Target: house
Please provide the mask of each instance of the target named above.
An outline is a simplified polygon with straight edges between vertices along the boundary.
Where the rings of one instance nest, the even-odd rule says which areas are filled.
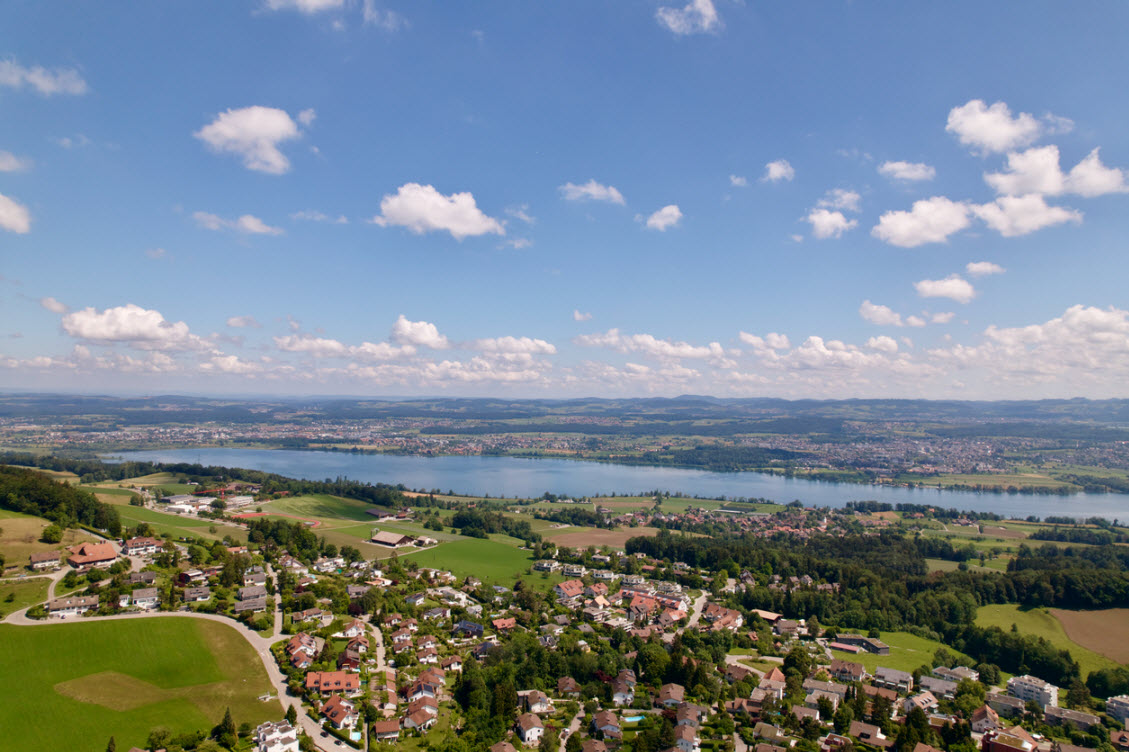
[[[255,752],[299,752],[298,732],[285,721],[267,722],[257,727],[252,738],[256,744]]]
[[[198,569],[190,569],[180,572],[177,576],[177,584],[181,586],[197,585],[206,583],[208,579],[204,572]]]
[[[973,732],[982,734],[988,731],[997,730],[1002,728],[998,714],[989,705],[984,705],[974,711],[971,717],[971,727]]]
[[[330,614],[317,607],[293,613],[291,614],[292,623],[302,623],[308,621],[319,620]]]
[[[623,706],[630,705],[634,700],[634,694],[633,687],[626,682],[617,678],[612,684],[611,690],[612,692],[612,701],[615,706]]]
[[[867,676],[863,664],[839,659],[833,659],[830,665],[829,674],[834,678],[844,682],[860,682]]]
[[[964,666],[959,666],[951,668],[943,666],[933,668],[933,676],[942,679],[958,683],[963,680],[979,681],[979,672]]]
[[[821,692],[836,696],[836,706],[838,701],[845,699],[847,692],[847,686],[833,682],[826,682],[813,679],[807,679],[802,684],[802,688],[808,692]]]
[[[577,681],[571,677],[561,677],[557,683],[557,691],[558,695],[564,698],[575,699],[579,698],[580,694],[580,687]]]
[[[671,683],[661,686],[657,702],[666,707],[675,707],[680,703],[684,702],[685,689],[682,685]]]
[[[292,657],[297,654],[303,654],[310,657],[317,655],[318,651],[317,639],[305,633],[299,633],[290,638],[285,647],[285,651]]]
[[[990,692],[986,696],[986,702],[990,707],[1004,717],[1017,717],[1022,715],[1025,711],[1025,701],[1008,695]]]
[[[186,603],[199,602],[205,602],[211,599],[212,595],[210,588],[206,586],[202,587],[193,587],[185,588],[183,598]]]
[[[418,663],[426,665],[437,665],[439,661],[438,652],[433,648],[427,648],[417,652],[416,657]]]
[[[587,739],[582,743],[581,752],[608,752],[607,745],[602,741],[594,739]]]
[[[675,726],[675,745],[680,752],[700,752],[700,740],[698,736],[696,728],[688,725]]]
[[[1101,720],[1098,716],[1075,710],[1066,709],[1052,705],[1045,708],[1044,720],[1048,725],[1065,726],[1071,725],[1082,731],[1088,731],[1092,728],[1101,724]]]
[[[151,555],[159,552],[163,544],[163,542],[155,538],[149,537],[136,537],[125,541],[122,545],[122,554],[129,556],[136,556]]]
[[[335,693],[342,694],[349,697],[354,697],[361,693],[361,684],[359,675],[342,671],[335,671],[331,672],[311,672],[307,674],[305,686],[307,690],[324,696]]]
[[[349,671],[359,671],[362,663],[364,659],[362,654],[354,647],[351,645],[345,648],[338,656],[336,663],[338,670]]]
[[[805,696],[804,707],[812,710],[819,711],[819,701],[823,699],[831,703],[833,710],[837,710],[839,705],[843,698],[839,695],[835,693],[817,689],[811,691]],[[818,711],[815,720],[819,720]]]
[[[1007,694],[1024,701],[1035,701],[1043,710],[1048,706],[1058,706],[1058,687],[1036,677],[1027,675],[1010,678],[1007,683]]]
[[[406,712],[406,716],[412,716],[422,712],[433,717],[437,717],[439,711],[437,698],[425,696],[409,703]]]
[[[47,608],[49,616],[64,618],[85,613],[86,611],[98,609],[100,602],[98,596],[77,596],[53,600],[48,603]]]
[[[366,631],[366,626],[364,622],[354,619],[342,629],[339,635],[347,639],[350,639],[365,635]]]
[[[32,570],[39,571],[57,568],[61,565],[61,554],[57,551],[34,553],[29,556],[29,565]]]
[[[371,542],[376,544],[394,548],[402,546],[410,546],[415,542],[415,538],[404,534],[387,531],[374,530],[370,539]]]
[[[927,713],[938,707],[938,702],[935,696],[929,691],[923,691],[906,699],[903,704],[903,710],[907,715],[915,708]]]
[[[405,691],[405,698],[409,703],[426,696],[436,698],[439,692],[436,685],[422,680],[417,680],[410,685]]]
[[[552,713],[553,708],[550,700],[546,694],[537,690],[532,690],[525,694],[525,702],[528,712],[536,714]]]
[[[539,744],[544,731],[544,727],[539,717],[531,713],[525,713],[518,718],[517,725],[517,730],[523,744],[527,746],[533,746]]]
[[[1129,751],[1129,730],[1111,730],[1109,734],[1110,739],[1110,743],[1113,747],[1121,752],[1125,752]]]
[[[1108,698],[1106,705],[1106,712],[1118,721],[1123,724],[1129,720],[1129,693]]]
[[[111,564],[118,558],[118,554],[111,543],[96,543],[86,542],[66,549],[70,554],[67,559],[68,564],[77,570],[82,571]]]
[[[754,736],[771,742],[782,743],[791,747],[793,743],[789,738],[787,733],[782,729],[772,724],[765,722],[758,722],[754,727],[753,732]]]
[[[495,630],[502,633],[507,633],[513,630],[516,626],[516,618],[512,617],[494,619],[491,623]]]
[[[321,714],[327,718],[338,730],[354,728],[359,718],[359,714],[353,703],[339,695],[334,695],[321,707]]]
[[[1020,726],[1015,726],[1005,730],[987,732],[983,737],[981,747],[982,752],[1033,752],[1038,746],[1034,738],[1024,729]]]
[[[700,726],[702,713],[702,709],[695,705],[688,703],[683,703],[678,706],[675,715],[676,726],[689,725],[696,728]]]
[[[451,609],[447,607],[435,607],[425,612],[422,618],[425,620],[442,620],[450,618],[451,614]]]
[[[127,582],[131,585],[137,585],[152,586],[156,584],[157,578],[157,573],[150,571],[144,571],[142,572],[133,572],[128,575]]]
[[[857,721],[852,721],[849,727],[848,734],[862,742],[877,747],[885,748],[892,746],[893,740],[887,738],[878,726]]]
[[[235,613],[242,613],[247,612],[258,613],[266,610],[266,596],[253,598],[238,601],[234,604],[233,609]]]
[[[243,581],[243,586],[265,586],[267,579],[267,575],[262,571],[255,571],[249,570],[244,574]]]
[[[607,710],[601,710],[596,713],[593,720],[593,731],[602,734],[605,739],[622,739],[622,732],[619,719],[614,712]]]
[[[950,680],[934,677],[936,676],[921,676],[918,683],[920,688],[932,692],[934,696],[952,699],[955,695],[958,684]]]
[[[440,664],[443,670],[450,671],[461,672],[463,664],[461,657],[455,655],[442,660]]]
[[[872,638],[857,634],[838,634],[836,640],[838,643],[857,647],[868,652],[880,655],[888,655],[890,651],[890,647],[877,638]]]
[[[875,671],[874,676],[874,685],[880,687],[894,690],[898,692],[909,692],[914,686],[912,674],[904,671],[878,666]]]
[[[370,738],[383,742],[389,741],[394,742],[398,740],[400,731],[400,724],[398,720],[393,719],[389,720],[377,721],[372,725]]]
[[[481,639],[484,634],[484,629],[483,625],[473,622],[465,620],[460,620],[454,627],[452,631],[463,636],[471,638]]]
[[[260,597],[265,598],[267,595],[267,591],[264,585],[253,585],[241,587],[238,591],[238,598],[241,600],[247,600]]]
[[[426,599],[426,592],[418,592],[406,596],[405,600],[409,605],[416,606],[422,605]]]
[[[533,569],[536,571],[553,572],[560,568],[559,562],[552,560],[540,560],[534,564]]]
[[[139,608],[148,610],[149,609],[156,608],[159,604],[159,592],[157,588],[144,588],[133,591],[132,595],[133,605]]]
[[[576,579],[563,581],[554,587],[554,591],[560,599],[570,600],[582,596],[585,588],[583,582]]]

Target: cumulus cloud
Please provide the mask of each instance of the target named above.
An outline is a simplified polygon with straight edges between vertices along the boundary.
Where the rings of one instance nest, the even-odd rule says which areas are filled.
[[[855,212],[860,210],[861,195],[854,191],[838,188],[828,191],[827,195],[818,201],[817,206],[832,209],[840,209]]]
[[[226,219],[214,214],[198,211],[193,214],[193,218],[199,227],[214,231],[229,230],[245,234],[281,235],[285,232],[280,228],[268,225],[262,220],[254,215],[246,214],[232,220]]]
[[[305,14],[313,14],[329,10],[340,8],[344,6],[344,0],[266,0],[265,7],[270,10],[296,10]]]
[[[651,229],[663,232],[670,228],[678,225],[683,216],[679,206],[671,204],[664,207],[656,211],[646,218],[645,227]]]
[[[28,208],[15,200],[0,193],[0,229],[19,234],[25,234],[30,231],[31,223],[31,216]]]
[[[790,340],[786,335],[773,332],[765,335],[763,337],[742,331],[738,335],[739,340],[743,343],[752,346],[754,350],[763,351],[767,351],[787,349],[791,347]]]
[[[970,302],[977,293],[971,284],[958,275],[954,274],[940,280],[923,280],[913,284],[919,296],[924,297],[939,297],[951,299],[963,304]]]
[[[262,364],[243,360],[234,355],[213,356],[210,360],[199,365],[200,370],[207,372],[215,372],[240,375],[249,375],[258,373],[263,370]]]
[[[478,236],[490,233],[504,235],[506,230],[499,221],[485,214],[478,208],[474,197],[470,192],[456,193],[446,196],[430,185],[408,183],[401,186],[395,195],[386,194],[381,201],[381,214],[373,218],[374,223],[383,227],[392,226],[402,226],[417,234],[438,231],[446,231],[459,241],[468,236]]]
[[[841,237],[843,233],[856,227],[859,222],[855,219],[848,220],[842,212],[829,210],[824,208],[812,209],[806,219],[812,226],[812,233],[814,237],[822,239]]]
[[[995,263],[986,261],[979,262],[969,262],[966,266],[966,271],[970,276],[979,277],[996,274],[1001,274],[1006,271],[1003,267]]]
[[[70,336],[100,344],[125,343],[138,349],[153,350],[198,350],[210,347],[201,338],[191,333],[187,324],[183,322],[167,322],[160,312],[131,304],[100,310],[90,307],[64,315],[62,321],[62,328]]]
[[[248,169],[274,175],[285,174],[290,168],[290,162],[278,147],[281,143],[298,138],[301,134],[298,126],[284,110],[261,106],[252,106],[239,109],[229,109],[221,113],[209,124],[193,134],[216,153],[230,153],[239,156]]]
[[[323,223],[340,224],[348,224],[348,219],[343,215],[339,215],[334,217],[317,210],[301,210],[303,211],[294,212],[289,215],[290,219],[297,221],[307,221]]]
[[[517,206],[512,206],[505,209],[506,214],[527,224],[532,225],[536,223],[536,218],[529,214],[529,204],[522,204]]]
[[[579,336],[573,339],[574,343],[583,346],[610,348],[622,352],[637,352],[659,358],[683,358],[702,359],[711,358],[716,359],[725,357],[725,349],[716,341],[704,346],[697,346],[684,342],[657,338],[649,334],[623,335],[618,328],[613,328],[604,333]]]
[[[763,182],[767,182],[792,181],[795,175],[795,170],[787,160],[782,159],[766,163],[766,171],[762,179]]]
[[[1100,162],[1099,149],[1095,148],[1069,172],[1066,182],[1068,192],[1087,197],[1092,197],[1112,193],[1129,192],[1127,181],[1128,170],[1106,167]]]
[[[885,177],[894,180],[909,182],[932,180],[936,174],[935,167],[922,163],[914,163],[903,161],[888,161],[881,164],[878,168],[878,172]]]
[[[884,335],[869,338],[867,342],[867,346],[874,350],[887,353],[896,353],[899,349],[896,341],[891,337]]]
[[[624,197],[615,187],[598,183],[595,179],[591,179],[586,183],[578,185],[570,182],[558,187],[564,199],[572,201],[588,200],[601,201],[623,205],[625,201]]]
[[[554,354],[558,351],[554,345],[544,340],[525,337],[504,336],[497,338],[487,338],[475,340],[470,344],[470,348],[489,353],[540,354]]]
[[[729,177],[729,182],[732,187],[747,187],[749,184],[748,179],[742,176],[731,174]]]
[[[61,68],[47,69],[41,66],[25,67],[12,59],[0,60],[0,86],[16,89],[31,88],[41,95],[48,96],[59,94],[81,95],[87,92],[87,84],[78,71],[72,68]]]
[[[582,312],[578,309],[574,309],[573,313],[573,317],[574,321],[580,322],[587,321],[591,320],[593,316],[590,312]]]
[[[1129,187],[1126,183],[1126,171],[1105,166],[1100,160],[1099,149],[1095,148],[1066,175],[1060,167],[1060,155],[1057,146],[1050,145],[1029,149],[1023,152],[1010,152],[1007,156],[1007,166],[1004,172],[985,173],[984,179],[997,193],[1015,196],[1036,193],[1050,196],[1072,193],[1088,197],[1129,191]]]
[[[399,31],[409,25],[405,17],[391,10],[382,10],[377,7],[374,0],[364,0],[362,8],[363,23],[370,26],[374,26],[389,32]]]
[[[450,344],[446,336],[440,334],[435,324],[424,321],[412,322],[401,314],[393,325],[391,336],[393,341],[403,345],[409,345],[422,346],[437,350],[450,348]]]
[[[944,196],[914,202],[910,211],[890,211],[883,214],[871,232],[873,236],[889,244],[901,247],[916,247],[927,243],[944,242],[951,235],[970,226],[969,208],[966,204],[952,201]]]
[[[859,315],[865,320],[876,325],[901,327],[905,325],[901,315],[887,306],[873,303],[869,300],[864,300],[861,304],[859,310]]]
[[[955,313],[951,312],[940,312],[932,314],[930,321],[935,324],[949,324],[955,317]]]
[[[262,325],[258,322],[254,316],[250,315],[244,316],[234,316],[227,319],[226,324],[228,327],[239,328],[261,328]]]
[[[40,305],[45,309],[56,314],[63,314],[69,311],[69,307],[53,297],[45,297],[40,299]]]
[[[333,339],[321,338],[306,334],[292,334],[294,335],[277,336],[273,338],[277,348],[287,352],[305,353],[316,357],[343,357],[349,355],[349,348],[341,342]]]
[[[660,25],[672,32],[679,35],[714,32],[720,29],[722,25],[721,20],[711,0],[690,0],[683,8],[661,7],[656,11],[656,18]]]
[[[961,106],[952,108],[948,116],[946,131],[955,134],[961,143],[980,153],[1001,152],[1031,144],[1040,134],[1041,128],[1038,120],[1029,113],[1020,113],[1013,117],[1007,104],[1001,101],[988,106],[982,100],[974,99]]]
[[[18,172],[28,170],[32,165],[32,160],[19,157],[7,151],[0,150],[0,172]]]
[[[1025,235],[1047,227],[1068,222],[1082,222],[1082,212],[1055,206],[1049,206],[1041,195],[1031,194],[1022,196],[1002,196],[991,203],[972,206],[971,210],[991,228],[1005,237],[1013,237]]]

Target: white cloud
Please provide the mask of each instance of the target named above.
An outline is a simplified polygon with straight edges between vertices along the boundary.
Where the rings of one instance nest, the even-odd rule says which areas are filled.
[[[892,354],[897,352],[899,348],[897,342],[891,337],[884,335],[869,338],[867,342],[867,346],[872,349],[878,351]]]
[[[316,112],[314,108],[308,108],[299,112],[297,118],[298,122],[307,127],[311,125],[316,118]]]
[[[841,237],[843,233],[857,227],[858,221],[854,219],[848,220],[842,212],[820,208],[812,210],[805,220],[812,225],[812,233],[814,237],[822,239]]]
[[[592,314],[587,312],[582,312],[578,309],[574,309],[573,316],[574,321],[580,322],[592,320]]]
[[[684,35],[697,33],[716,32],[723,25],[711,0],[690,0],[683,8],[661,7],[656,11],[656,20],[664,27],[675,34]]]
[[[868,300],[864,300],[860,306],[859,311],[859,315],[865,320],[871,323],[882,326],[890,326],[903,327],[904,323],[901,315],[885,305],[875,304]]]
[[[134,304],[128,304],[99,311],[91,307],[63,315],[62,328],[70,336],[98,343],[107,344],[118,342],[128,343],[135,348],[149,350],[200,350],[210,347],[201,338],[190,333],[188,325],[183,322],[170,323],[156,310],[144,309]]]
[[[645,224],[646,228],[663,232],[672,227],[676,227],[680,222],[683,216],[682,212],[677,205],[668,205],[651,214],[646,220]]]
[[[926,326],[926,321],[922,318],[916,315],[909,315],[906,319],[906,325],[912,327],[922,327]]]
[[[1067,174],[1063,173],[1060,167],[1060,156],[1057,146],[1049,145],[1026,150],[1022,152],[1010,152],[1007,156],[1007,167],[1004,172],[984,174],[985,180],[997,193],[1016,196],[1035,193],[1051,196],[1072,193],[1088,197],[1129,191],[1129,187],[1126,183],[1126,171],[1105,166],[1100,162],[1099,149],[1094,149]]]
[[[505,337],[479,339],[472,342],[469,347],[489,353],[539,354],[556,354],[557,348],[546,340],[523,337],[503,336]]]
[[[1020,113],[1013,118],[1007,103],[997,102],[988,107],[982,100],[974,99],[961,106],[952,108],[948,116],[946,130],[956,135],[961,143],[981,153],[1001,152],[1031,144],[1040,134],[1041,128],[1037,119],[1029,113]]]
[[[791,347],[789,339],[786,335],[773,332],[767,334],[763,337],[742,331],[738,335],[739,340],[743,343],[751,346],[756,350],[761,352],[788,349]]]
[[[227,319],[226,324],[228,327],[239,328],[261,328],[262,325],[258,322],[254,316],[250,315],[244,316],[234,316]]]
[[[1034,194],[1022,196],[1000,196],[995,202],[971,207],[972,211],[991,228],[995,230],[1005,237],[1013,237],[1025,235],[1047,227],[1068,222],[1082,222],[1082,213],[1069,209],[1047,205],[1042,195]]]
[[[819,200],[817,204],[818,206],[831,209],[840,209],[855,212],[860,211],[861,196],[857,192],[839,188],[829,190],[824,198]]]
[[[1087,197],[1092,197],[1112,193],[1129,192],[1127,181],[1128,172],[1123,169],[1105,167],[1101,162],[1099,156],[1099,149],[1095,148],[1069,172],[1066,182],[1068,192]]]
[[[1001,274],[1006,271],[1003,267],[992,262],[984,261],[979,262],[969,262],[966,266],[966,271],[970,276],[979,277],[996,274]]]
[[[447,338],[439,333],[435,324],[424,321],[412,322],[401,314],[393,326],[391,337],[393,341],[403,345],[409,345],[422,346],[437,350],[450,348],[450,344]]]
[[[18,234],[25,234],[30,231],[31,221],[31,216],[27,207],[0,193],[0,228]]]
[[[729,178],[730,185],[733,187],[747,187],[749,183],[748,184],[748,179],[742,176],[731,174]]]
[[[789,181],[793,180],[795,174],[795,170],[787,160],[782,159],[767,163],[765,175],[762,178],[762,182],[778,182],[782,180]]]
[[[516,250],[521,250],[533,246],[533,241],[527,238],[518,238],[514,237],[504,241],[502,245],[510,247]]]
[[[307,353],[315,357],[343,357],[349,355],[349,348],[339,341],[326,338],[320,338],[305,334],[293,334],[295,335],[277,336],[273,338],[276,346],[281,350],[291,352]]]
[[[871,233],[875,237],[887,243],[901,247],[916,247],[927,243],[944,242],[948,236],[969,226],[969,208],[966,204],[952,201],[944,197],[915,201],[910,211],[890,211],[883,214]]]
[[[344,0],[266,0],[265,7],[271,10],[284,10],[291,9],[307,14],[313,14],[324,11],[340,8],[344,6]]]
[[[268,225],[259,218],[249,214],[243,215],[234,220],[226,219],[214,214],[198,211],[192,215],[197,225],[205,229],[216,231],[225,230],[230,230],[245,234],[283,235],[284,231],[280,228]]]
[[[536,218],[529,214],[529,204],[521,204],[521,205],[509,207],[504,210],[506,214],[527,224],[532,225],[536,223]]]
[[[32,165],[31,159],[18,157],[10,152],[0,150],[0,172],[16,172],[28,170]]]
[[[955,317],[955,313],[951,312],[941,312],[932,314],[930,321],[935,324],[949,324]]]
[[[417,234],[435,231],[447,231],[458,240],[471,236],[477,236],[489,233],[505,235],[504,227],[499,221],[485,214],[478,208],[474,197],[470,192],[456,193],[446,196],[430,185],[408,183],[401,186],[395,195],[386,194],[381,201],[381,214],[373,218],[373,222],[383,227],[392,226],[402,226]]]
[[[622,194],[613,186],[601,184],[591,178],[587,183],[579,185],[569,182],[559,187],[563,197],[569,201],[588,200],[601,201],[624,205],[625,200]]]
[[[913,284],[919,296],[924,297],[939,297],[951,299],[963,304],[970,302],[977,293],[971,284],[958,275],[954,274],[940,280],[923,280]]]
[[[407,27],[409,23],[405,17],[391,10],[382,10],[376,7],[374,0],[364,0],[363,7],[363,21],[365,25],[375,26],[389,32],[394,32]]]
[[[290,219],[297,221],[306,221],[336,224],[348,224],[348,220],[344,215],[340,215],[333,217],[317,210],[303,210],[289,214]]]
[[[601,334],[581,335],[573,339],[574,343],[582,346],[603,347],[623,352],[638,352],[658,358],[670,358],[719,359],[725,357],[725,349],[717,342],[712,342],[705,346],[697,346],[686,343],[657,338],[649,334],[622,335],[617,327]]]
[[[932,180],[936,174],[935,167],[922,163],[912,163],[904,161],[888,161],[881,164],[878,168],[878,172],[889,179],[910,182]]]
[[[281,143],[298,138],[301,134],[297,125],[284,110],[261,106],[252,106],[239,109],[229,109],[217,116],[214,121],[192,134],[216,153],[231,153],[240,156],[248,169],[275,175],[285,174],[290,168],[290,162],[278,148]]]
[[[81,95],[87,92],[87,84],[78,71],[72,68],[57,68],[49,70],[40,66],[24,67],[12,59],[0,60],[0,85],[15,89],[21,89],[28,85],[40,94],[46,96],[61,94]]]
[[[263,370],[262,364],[246,361],[234,355],[226,355],[222,356],[214,356],[210,360],[200,364],[200,369],[205,372],[216,372],[240,375],[249,375],[258,373]]]
[[[69,311],[69,307],[53,297],[45,297],[40,299],[40,305],[45,309],[56,314],[63,314]]]
[[[83,134],[79,133],[74,137],[62,137],[54,140],[61,148],[69,149],[88,146],[91,142],[89,138]]]

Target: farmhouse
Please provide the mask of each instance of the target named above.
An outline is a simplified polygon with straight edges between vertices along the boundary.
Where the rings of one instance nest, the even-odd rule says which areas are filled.
[[[60,566],[61,562],[61,557],[58,551],[34,553],[29,556],[29,565],[32,569],[37,571],[56,568]]]
[[[87,542],[67,549],[70,555],[66,561],[77,570],[83,571],[94,567],[111,564],[119,557],[111,543],[91,543]]]
[[[888,655],[890,651],[889,646],[877,639],[857,634],[839,634],[837,637],[837,642],[843,644],[857,647],[872,653],[880,655]]]
[[[161,548],[163,542],[151,537],[135,537],[124,542],[122,546],[122,553],[127,556],[134,556],[151,555],[157,553]]]
[[[374,529],[370,539],[372,543],[382,545],[393,548],[412,545],[415,540],[413,537],[399,533]]]

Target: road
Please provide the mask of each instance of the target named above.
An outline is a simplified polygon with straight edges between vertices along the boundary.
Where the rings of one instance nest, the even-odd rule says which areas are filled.
[[[707,592],[703,592],[693,603],[690,616],[688,622],[687,628],[697,627],[708,596]]]
[[[585,713],[582,705],[578,708],[578,713],[574,716],[569,725],[561,734],[559,738],[559,752],[564,752],[567,740],[579,730]]]

